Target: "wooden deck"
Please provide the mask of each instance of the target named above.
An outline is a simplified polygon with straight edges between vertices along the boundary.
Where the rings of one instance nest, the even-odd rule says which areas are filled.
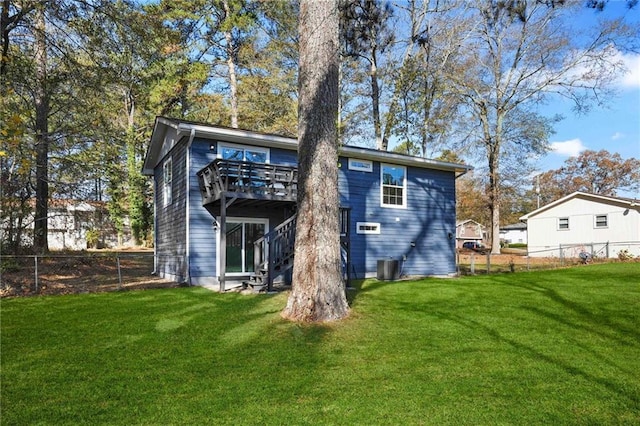
[[[216,159],[197,173],[204,207],[226,198],[288,202],[296,202],[297,194],[297,188],[298,172],[296,167],[254,163],[241,161]]]

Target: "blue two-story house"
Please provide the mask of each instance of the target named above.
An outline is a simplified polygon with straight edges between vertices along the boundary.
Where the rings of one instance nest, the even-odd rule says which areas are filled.
[[[194,285],[216,285],[223,291],[248,280],[270,286],[275,278],[284,274],[293,264],[293,243],[295,236],[297,181],[297,139],[162,117],[157,117],[142,172],[154,178],[155,202],[155,273],[165,278]],[[345,274],[358,278],[381,276],[381,268],[392,271],[389,277],[455,274],[455,179],[472,168],[463,165],[351,146],[342,146],[339,150],[339,187],[341,214],[341,236]]]

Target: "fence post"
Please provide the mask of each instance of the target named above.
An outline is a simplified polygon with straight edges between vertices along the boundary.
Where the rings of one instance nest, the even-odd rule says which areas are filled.
[[[472,253],[470,257],[470,272],[472,275],[475,274],[475,257],[473,253]]]
[[[608,260],[610,256],[609,247],[609,241],[607,241],[605,246],[606,256]]]
[[[561,267],[564,266],[564,253],[562,248],[562,244],[559,244],[559,262]]]
[[[526,257],[527,259],[527,271],[530,271],[530,257],[528,253]]]
[[[490,261],[491,257],[491,253],[490,252],[486,254],[486,258],[487,274],[491,273],[490,272],[491,263]]]
[[[120,262],[119,255],[116,255],[117,266],[118,276],[119,285],[118,286],[118,290],[121,290],[122,288],[122,280]]]
[[[34,271],[35,279],[35,291],[37,294],[38,290],[38,256],[36,255],[34,256],[35,268],[35,273]]]

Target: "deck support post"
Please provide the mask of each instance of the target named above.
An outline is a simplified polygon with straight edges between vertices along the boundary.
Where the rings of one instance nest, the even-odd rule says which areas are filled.
[[[220,268],[219,275],[219,280],[220,292],[224,292],[225,290],[226,261],[226,212],[227,208],[226,201],[226,197],[223,197],[220,204],[220,222],[219,227],[220,237],[219,239],[220,243],[219,252],[219,264]]]

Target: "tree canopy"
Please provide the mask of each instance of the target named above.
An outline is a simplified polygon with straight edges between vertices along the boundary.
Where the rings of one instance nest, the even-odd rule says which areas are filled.
[[[3,235],[3,244],[15,247],[29,238],[36,250],[47,250],[46,220],[49,198],[68,198],[106,201],[113,220],[122,227],[129,218],[138,244],[150,240],[152,218],[150,181],[139,173],[155,116],[162,115],[290,136],[298,135],[298,34],[299,2],[282,0],[163,0],[11,1],[0,2],[0,96],[2,217],[12,228]],[[592,28],[576,27],[571,15],[585,4],[565,1],[407,1],[359,0],[342,4],[340,19],[339,103],[336,120],[341,142],[431,157],[454,151],[460,161],[478,163],[472,184],[461,183],[458,192],[477,191],[483,195],[478,217],[489,219],[494,236],[500,224],[527,205],[534,162],[548,149],[549,138],[559,117],[542,115],[540,106],[560,96],[571,101],[579,112],[610,101],[613,90],[612,82],[624,69],[619,53],[638,46],[638,30],[621,17],[613,20],[600,19]],[[611,193],[612,189],[595,174],[573,187]],[[568,170],[579,168],[567,165],[561,178],[579,182]],[[620,177],[614,189],[635,188]],[[587,4],[595,11],[607,6],[607,0]],[[559,173],[550,173],[549,182],[560,179]],[[610,155],[615,164],[627,161]]]
[[[635,191],[640,190],[640,159],[634,158],[624,159],[617,153],[611,153],[605,150],[596,151],[590,150],[585,150],[577,156],[567,159],[559,169],[551,170],[541,174],[537,179],[536,185],[539,185],[541,201],[544,205],[577,191],[602,195],[616,196],[621,191]]]

